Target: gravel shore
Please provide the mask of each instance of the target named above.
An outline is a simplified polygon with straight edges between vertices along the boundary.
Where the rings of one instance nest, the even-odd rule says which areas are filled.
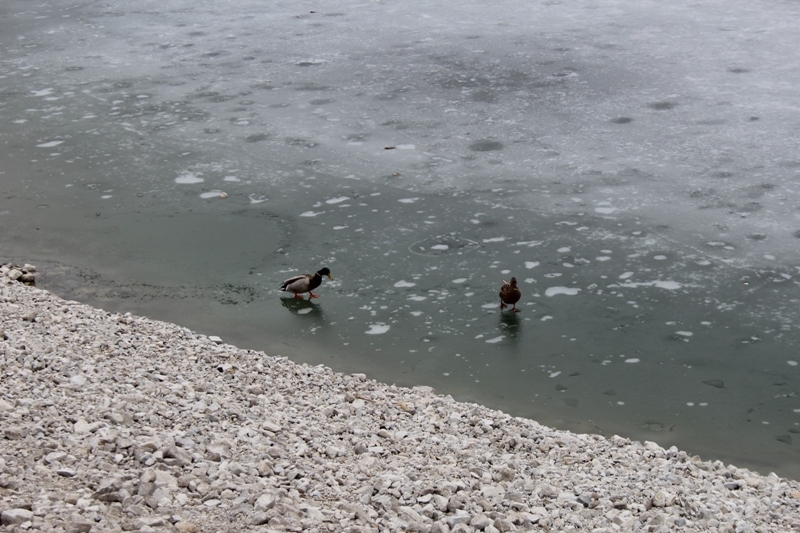
[[[322,366],[308,366],[238,348],[178,326],[128,314],[113,314],[63,299],[10,278],[11,266],[0,266],[0,509],[3,531],[310,531],[402,531],[441,532],[495,531],[800,532],[800,484],[774,475],[764,476],[719,462],[705,462],[674,448],[666,450],[653,443],[559,431],[474,404],[459,403],[426,387],[407,389],[375,382],[362,375],[342,375]]]

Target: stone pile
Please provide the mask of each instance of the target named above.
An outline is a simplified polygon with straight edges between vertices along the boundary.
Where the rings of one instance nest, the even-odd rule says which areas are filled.
[[[0,267],[0,278],[6,277],[14,281],[18,281],[27,285],[35,285],[35,279],[36,269],[33,265],[27,264],[21,267],[19,266],[8,264],[2,264]]]
[[[665,450],[656,444],[559,431],[474,404],[460,403],[424,387],[408,389],[378,383],[361,375],[341,375],[321,366],[298,365],[287,360],[237,348],[177,326],[127,314],[110,314],[19,283],[0,275],[0,515],[3,531],[103,532],[108,531],[226,532],[230,531],[463,532],[551,531],[556,532],[800,532],[800,487],[797,482],[692,457],[675,448]]]

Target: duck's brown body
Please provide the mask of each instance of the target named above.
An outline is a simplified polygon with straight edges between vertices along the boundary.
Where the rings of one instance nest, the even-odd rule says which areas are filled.
[[[512,306],[511,312],[517,312],[521,310],[516,309],[516,303],[521,299],[521,292],[517,286],[517,282],[515,277],[512,277],[510,283],[503,280],[503,284],[499,292],[501,302],[500,306],[501,310],[510,305]]]
[[[326,276],[330,279],[333,279],[329,269],[326,266],[314,274],[304,274],[293,277],[283,281],[280,287],[281,291],[293,292],[296,298],[301,298],[301,294],[309,293],[311,298],[319,297],[311,291],[320,286],[322,282],[322,276]]]

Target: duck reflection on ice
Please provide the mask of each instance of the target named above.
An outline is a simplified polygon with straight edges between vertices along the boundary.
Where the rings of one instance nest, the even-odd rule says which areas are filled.
[[[287,309],[292,313],[296,315],[313,317],[317,319],[323,318],[323,312],[321,307],[309,299],[289,297],[282,297],[280,300],[283,307]]]
[[[504,313],[502,312],[498,314],[500,318],[498,326],[500,330],[510,341],[515,342],[517,341],[521,333],[521,321],[519,315],[516,313]]]

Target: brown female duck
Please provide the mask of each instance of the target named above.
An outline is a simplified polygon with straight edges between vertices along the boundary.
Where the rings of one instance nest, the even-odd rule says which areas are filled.
[[[512,306],[511,312],[519,312],[520,310],[516,309],[516,303],[521,299],[521,292],[517,286],[517,281],[515,277],[512,277],[510,282],[503,280],[503,284],[499,292],[501,302],[500,306],[501,310],[510,305]]]

